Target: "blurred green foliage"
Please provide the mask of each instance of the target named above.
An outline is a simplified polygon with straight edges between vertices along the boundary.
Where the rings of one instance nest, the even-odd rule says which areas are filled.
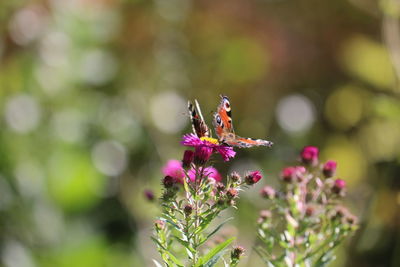
[[[230,96],[235,128],[239,135],[271,139],[276,144],[271,150],[259,149],[240,150],[232,164],[214,163],[223,172],[261,167],[266,177],[263,183],[274,184],[281,167],[295,162],[297,152],[305,145],[320,146],[324,159],[334,158],[339,161],[340,176],[349,183],[350,207],[361,217],[362,227],[350,243],[340,249],[337,266],[399,266],[400,140],[399,91],[396,60],[396,31],[387,31],[386,38],[381,37],[388,19],[397,21],[400,8],[395,0],[371,1],[271,0],[267,1],[107,0],[33,0],[29,1],[0,1],[0,259],[3,266],[152,266],[151,259],[157,257],[155,248],[149,239],[153,219],[158,213],[157,209],[143,197],[143,189],[152,188],[159,197],[160,167],[170,158],[181,158],[180,135],[191,130],[185,113],[186,99],[198,98],[208,122],[222,92]],[[261,184],[242,196],[233,224],[239,236],[238,242],[249,249],[242,266],[258,266],[259,258],[250,250],[254,237],[254,225],[260,206],[257,195]]]

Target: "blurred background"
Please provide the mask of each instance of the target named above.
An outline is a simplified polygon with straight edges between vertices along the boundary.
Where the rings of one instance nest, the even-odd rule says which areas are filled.
[[[259,148],[240,150],[234,160],[226,164],[217,161],[216,166],[224,176],[228,171],[261,168],[265,177],[262,182],[242,195],[238,209],[227,212],[236,217],[225,233],[239,235],[238,243],[247,247],[248,253],[240,266],[261,266],[258,256],[250,250],[255,237],[254,226],[258,210],[264,206],[257,193],[264,184],[276,185],[281,167],[296,162],[299,150],[306,145],[319,146],[323,160],[334,159],[339,163],[339,175],[349,186],[348,204],[361,221],[361,228],[354,237],[337,250],[338,258],[332,266],[400,266],[400,91],[398,80],[400,69],[400,3],[395,0],[251,0],[247,1],[175,0],[16,0],[0,2],[0,266],[10,267],[153,266],[150,259],[159,257],[151,241],[152,223],[160,210],[143,196],[144,189],[152,189],[157,199],[160,195],[161,166],[170,158],[180,159],[184,149],[179,144],[182,134],[191,131],[186,110],[186,100],[198,98],[206,120],[210,122],[221,93],[230,96],[235,128],[240,135],[271,140],[275,143],[272,149]]]

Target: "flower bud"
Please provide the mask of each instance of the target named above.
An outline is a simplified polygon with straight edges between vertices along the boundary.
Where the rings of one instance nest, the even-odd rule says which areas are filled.
[[[355,216],[351,214],[348,214],[346,217],[346,222],[351,225],[356,225],[358,221],[358,218]]]
[[[235,188],[229,188],[226,193],[228,199],[232,199],[238,196],[238,190]]]
[[[264,210],[260,211],[260,218],[264,219],[263,220],[269,219],[273,216],[272,215],[271,211],[267,210]]]
[[[176,187],[172,187],[170,188],[169,188],[163,192],[162,198],[164,201],[168,201],[175,197],[177,192]]]
[[[306,172],[306,169],[302,166],[296,166],[294,167],[290,166],[292,167],[287,167],[284,169],[283,170],[281,174],[282,180],[287,183],[291,183],[295,181],[301,182],[302,180],[303,182],[303,177]]]
[[[237,203],[232,199],[228,199],[226,202],[227,205],[229,206],[233,206]]]
[[[236,262],[237,261],[242,257],[245,251],[245,249],[241,246],[236,246],[236,248],[235,246],[231,252],[231,257],[232,261]]]
[[[276,194],[275,189],[270,186],[266,186],[261,189],[260,194],[263,198],[268,199],[274,199]]]
[[[335,219],[341,219],[347,217],[347,216],[349,213],[349,211],[343,206],[337,206],[334,211],[332,215],[332,218]]]
[[[216,185],[216,187],[217,191],[221,192],[225,190],[225,185],[222,183],[218,182]]]
[[[332,192],[334,192],[336,194],[343,194],[344,190],[346,186],[346,182],[344,180],[340,179],[336,179],[332,188]]]
[[[253,171],[249,173],[245,176],[245,181],[247,185],[252,185],[256,183],[260,180],[261,180],[262,176],[260,172],[261,171]]]
[[[156,230],[163,230],[165,227],[165,221],[161,220],[156,220],[155,222],[155,226]]]
[[[194,152],[191,150],[185,150],[184,153],[182,161],[182,167],[185,168],[189,168],[194,159]]]
[[[209,159],[211,156],[213,150],[212,149],[212,148],[205,146],[197,146],[194,153],[194,163],[197,165],[201,165],[199,166],[205,165],[205,164]]]
[[[236,172],[232,172],[230,175],[230,180],[235,183],[240,183],[241,181],[241,176]]]
[[[311,206],[307,206],[305,210],[305,215],[308,217],[310,217],[314,215],[315,213],[315,207]]]
[[[190,216],[190,214],[191,214],[193,210],[193,206],[189,204],[188,204],[184,206],[184,212],[186,216]]]
[[[225,206],[225,200],[223,198],[219,198],[216,203],[217,205],[221,207]]]
[[[154,195],[153,191],[148,189],[147,188],[144,192],[144,195],[147,200],[151,202],[154,201],[155,196]]]
[[[330,160],[326,162],[323,167],[323,173],[326,178],[329,178],[334,176],[336,171],[337,165],[336,161]]]
[[[170,187],[174,186],[175,182],[175,179],[172,177],[167,175],[168,176],[165,176],[162,182],[165,188],[172,188]]]
[[[315,166],[318,162],[318,157],[319,151],[317,147],[311,146],[307,146],[305,147],[304,147],[301,153],[301,161],[305,164]]]

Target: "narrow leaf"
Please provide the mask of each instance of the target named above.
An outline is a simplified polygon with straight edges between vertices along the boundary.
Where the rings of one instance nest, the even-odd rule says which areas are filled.
[[[211,232],[201,241],[199,245],[201,245],[205,242],[212,236],[220,230],[224,224],[228,222],[228,221],[233,219],[233,217],[232,217],[230,218],[229,218],[220,224]]]
[[[184,267],[184,266],[173,254],[168,251],[165,251],[165,252],[176,265],[180,267]]]
[[[233,242],[234,239],[235,241],[235,237],[233,237],[219,244],[212,249],[205,255],[201,258],[201,262],[205,263],[204,264],[204,266],[213,266],[217,260],[221,257],[222,253],[221,255],[217,255]],[[206,265],[210,262],[211,265]]]
[[[166,248],[155,238],[151,236],[150,238],[160,247],[164,250],[166,250]]]
[[[189,249],[192,253],[196,253],[196,250],[190,246],[189,242],[187,241],[185,241],[175,236],[175,239],[182,245],[186,248]]]

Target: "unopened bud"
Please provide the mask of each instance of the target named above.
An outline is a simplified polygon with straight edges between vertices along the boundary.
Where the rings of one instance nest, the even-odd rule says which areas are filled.
[[[245,176],[245,181],[247,185],[252,185],[256,183],[260,180],[261,180],[262,176],[260,172],[261,171],[253,171],[249,173]]]
[[[230,178],[232,182],[236,183],[240,183],[241,179],[241,177],[237,172],[233,172],[230,174]]]
[[[337,165],[336,161],[330,160],[326,162],[323,167],[323,173],[325,177],[325,178],[329,178],[334,176],[336,171]]]
[[[229,188],[226,193],[226,194],[228,198],[228,199],[232,199],[238,196],[238,190],[235,188]]]
[[[236,246],[236,248],[235,246],[231,252],[231,259],[234,261],[236,261],[240,259],[243,255],[245,251],[245,249],[241,246]]]
[[[192,213],[193,209],[193,206],[189,204],[188,204],[184,206],[184,212],[186,216],[188,216]]]
[[[266,186],[261,189],[260,194],[263,198],[267,199],[271,199],[275,198],[276,193],[274,189],[270,186]]]
[[[156,230],[163,230],[165,227],[165,221],[161,220],[156,220],[155,222],[155,226]]]
[[[225,185],[224,184],[219,182],[219,183],[216,184],[216,189],[220,192],[224,191],[225,189]]]
[[[342,195],[344,191],[346,186],[346,182],[344,180],[340,179],[336,179],[332,188],[332,192],[335,192],[333,193],[340,195],[338,194]]]
[[[165,188],[171,188],[175,183],[175,179],[173,177],[169,176],[165,176],[162,182]]]

